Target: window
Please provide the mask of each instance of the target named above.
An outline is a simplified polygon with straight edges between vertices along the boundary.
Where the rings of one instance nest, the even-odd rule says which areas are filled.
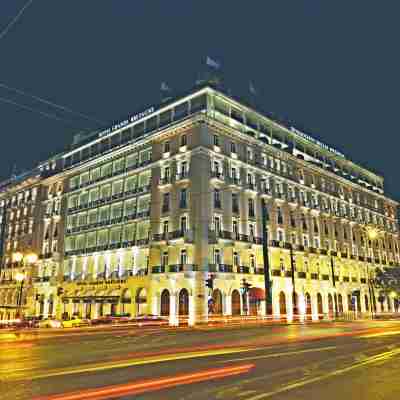
[[[314,239],[314,246],[315,248],[319,248],[319,239],[320,238],[316,237]]]
[[[180,252],[180,264],[183,265],[187,264],[188,263],[187,258],[187,251],[186,249],[182,249]]]
[[[219,216],[215,216],[217,217],[214,217],[214,226],[216,234],[220,234],[221,230],[221,221]]]
[[[255,260],[255,256],[256,255],[252,254],[250,256],[250,267],[254,270],[256,266]]]
[[[237,152],[236,148],[236,144],[235,142],[231,142],[231,153],[232,153],[236,154]]]
[[[295,228],[296,226],[295,215],[293,210],[291,210],[290,213],[290,223],[291,227]]]
[[[221,258],[220,249],[216,249],[218,248],[214,249],[214,264],[218,265],[221,264]]]
[[[220,190],[216,188],[214,190],[214,207],[217,208],[221,208],[221,205]]]
[[[250,198],[249,200],[248,198],[248,209],[249,217],[253,217],[255,216],[254,205],[254,199]]]
[[[169,153],[170,151],[170,143],[171,142],[167,141],[164,143],[164,147],[163,152],[165,153]]]
[[[237,267],[239,267],[240,263],[240,258],[238,253],[236,252],[234,252],[233,255],[233,265]]]
[[[164,252],[163,252],[161,261],[161,265],[165,267],[166,266],[168,266],[168,252],[166,251]]]
[[[307,235],[303,235],[303,243],[304,247],[308,247],[309,244]]]
[[[164,212],[168,212],[170,208],[170,193],[164,193],[163,198],[163,202],[162,211]]]
[[[239,213],[239,203],[238,194],[236,193],[232,193],[232,212],[235,213]]]
[[[284,234],[283,230],[279,229],[278,228],[277,234],[278,240],[279,242],[283,242],[284,240]]]
[[[164,173],[163,182],[165,183],[169,183],[170,181],[170,167],[165,167],[164,169]]]
[[[233,220],[232,223],[232,227],[233,233],[235,238],[238,238],[239,235],[238,222],[237,220]]]
[[[168,235],[169,229],[169,221],[167,220],[166,219],[163,223],[163,235],[166,236]]]
[[[281,207],[277,207],[277,223],[279,224],[283,224],[283,216]]]
[[[181,216],[180,223],[180,229],[182,233],[185,233],[187,230],[187,218],[188,217],[184,216],[182,218]]]
[[[182,188],[180,192],[180,208],[187,208],[187,190],[186,188]]]
[[[214,146],[220,147],[219,146],[219,136],[217,135],[213,135],[213,142]]]
[[[188,173],[188,165],[187,161],[182,161],[181,165],[180,166],[180,170],[181,178],[183,178],[187,177]]]
[[[249,224],[249,235],[251,241],[255,236],[255,229],[254,224]]]
[[[181,136],[180,139],[180,146],[183,147],[187,145],[187,137],[185,134]]]

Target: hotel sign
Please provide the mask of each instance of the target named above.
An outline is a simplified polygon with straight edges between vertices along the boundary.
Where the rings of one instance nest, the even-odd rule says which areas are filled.
[[[139,113],[135,114],[129,118],[125,120],[121,121],[117,123],[105,130],[104,130],[98,134],[98,137],[102,137],[109,134],[130,124],[138,121],[144,118],[155,111],[155,107],[151,107]]]
[[[329,146],[312,137],[311,136],[300,131],[293,127],[290,127],[290,130],[299,136],[317,145],[322,148],[331,152],[341,157],[345,158],[344,154]]]

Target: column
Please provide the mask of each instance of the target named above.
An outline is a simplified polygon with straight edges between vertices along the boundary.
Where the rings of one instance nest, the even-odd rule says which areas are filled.
[[[311,303],[312,319],[313,321],[317,321],[319,320],[318,311],[318,303],[317,296],[314,294],[310,294],[311,296]]]
[[[189,318],[188,322],[189,326],[194,326],[196,321],[195,314],[195,300],[193,294],[193,293],[189,295]]]
[[[156,295],[152,297],[152,312],[150,312],[154,315],[158,315],[162,314],[160,312],[159,305],[160,307],[160,296],[158,295]]]
[[[170,306],[169,325],[172,326],[177,326],[179,325],[179,321],[177,305],[177,293],[171,293],[170,296]]]

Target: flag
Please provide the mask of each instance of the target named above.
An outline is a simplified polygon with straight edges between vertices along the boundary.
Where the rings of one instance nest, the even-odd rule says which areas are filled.
[[[170,87],[165,83],[167,82],[162,82],[161,85],[160,90],[166,92],[167,92],[171,91]]]
[[[252,95],[257,95],[257,92],[252,82],[250,80],[249,83],[249,90]]]
[[[217,70],[220,69],[221,66],[220,63],[219,63],[212,59],[208,56],[207,55],[206,64],[209,66]]]

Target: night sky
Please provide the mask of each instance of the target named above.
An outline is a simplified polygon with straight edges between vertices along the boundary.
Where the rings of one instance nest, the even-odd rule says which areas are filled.
[[[1,123],[0,178],[8,178],[15,163],[19,172],[60,151],[71,142],[73,135],[79,131],[100,128],[160,101],[160,83],[164,81],[179,93],[192,86],[208,55],[222,64],[226,84],[236,96],[247,97],[250,79],[258,92],[258,101],[264,109],[290,119],[309,133],[341,151],[349,158],[385,176],[387,193],[400,200],[400,188],[397,183],[399,135],[398,126],[400,3],[395,1],[338,0],[334,1],[300,0],[253,1],[197,0],[118,0],[32,0],[0,0],[0,84],[15,88],[56,103],[93,118],[92,120],[50,106],[0,86],[0,117]],[[27,8],[4,35],[4,30],[25,4]],[[3,101],[11,101],[40,111],[48,116],[26,110]]]

